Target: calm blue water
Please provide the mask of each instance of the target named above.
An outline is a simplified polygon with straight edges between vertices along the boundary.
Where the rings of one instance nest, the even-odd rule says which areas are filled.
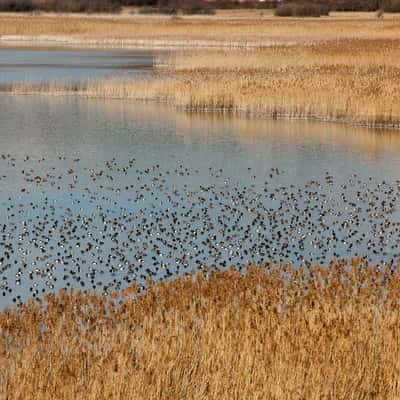
[[[290,261],[297,265],[309,262],[327,264],[335,257],[365,256],[373,262],[396,262],[399,257],[400,138],[397,132],[377,131],[331,124],[275,121],[252,121],[241,118],[188,114],[165,107],[130,102],[63,98],[5,96],[0,96],[0,307],[41,295],[45,292],[72,286],[90,290],[109,291],[127,286],[134,279],[143,285],[147,278],[170,279],[179,274],[209,266],[245,268],[249,262],[274,261]]]
[[[151,71],[155,52],[149,51],[98,50],[55,48],[38,48],[32,49],[0,47],[0,84],[12,81],[46,82],[56,80],[78,81],[103,77],[118,74],[134,79],[142,78]]]

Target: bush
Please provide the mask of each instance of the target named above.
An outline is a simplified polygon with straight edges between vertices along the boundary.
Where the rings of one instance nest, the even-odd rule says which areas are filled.
[[[277,1],[269,1],[265,0],[267,1],[259,1],[255,2],[254,7],[254,8],[259,9],[274,9],[278,6],[279,2]]]
[[[161,6],[159,7],[146,7],[142,8],[137,12],[140,14],[160,14],[171,15],[175,15],[179,12],[178,11],[175,7]]]
[[[294,15],[293,9],[295,5],[291,4],[282,4],[276,8],[274,14],[275,16],[284,17],[289,17]]]
[[[120,3],[116,1],[104,0],[54,0],[44,4],[42,8],[46,11],[61,12],[68,12],[73,13],[77,12],[98,13],[106,12],[108,13],[112,13],[120,11],[121,7]]]
[[[277,7],[280,2],[277,0],[267,0],[263,1],[243,0],[239,1],[237,0],[214,0],[208,4],[214,9],[273,9]]]
[[[400,0],[386,0],[388,1],[384,1],[382,5],[382,9],[384,12],[388,12],[395,13],[400,12]]]
[[[204,3],[191,3],[181,9],[183,10],[181,10],[183,14],[192,15],[198,14],[209,15],[214,15],[215,11],[208,5]]]
[[[139,10],[139,14],[158,14],[175,15],[179,13],[189,15],[199,14],[208,15],[212,15],[215,13],[211,6],[204,2],[190,1],[179,3],[175,1],[170,3],[160,1],[157,7],[144,7]]]
[[[321,4],[309,3],[286,3],[278,6],[275,10],[274,16],[287,17],[319,17],[322,15],[329,15],[329,7],[325,5]]]
[[[396,0],[309,0],[313,5],[317,5],[326,8],[321,10],[321,15],[325,15],[326,10],[335,11],[365,11],[367,12],[376,11],[382,7],[382,2],[388,2]],[[303,3],[304,5],[304,0],[291,0],[290,3],[284,3],[281,5],[292,4],[300,5]],[[285,11],[290,13],[290,11]]]
[[[31,0],[0,0],[0,11],[3,12],[30,12],[38,8],[37,7]]]
[[[375,11],[379,9],[379,0],[332,0],[329,2],[331,10],[340,11],[367,11],[365,12]]]

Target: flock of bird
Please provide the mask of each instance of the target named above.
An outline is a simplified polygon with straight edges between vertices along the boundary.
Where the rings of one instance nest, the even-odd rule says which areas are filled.
[[[20,160],[4,153],[0,158],[0,307],[40,297],[47,292],[69,287],[106,292],[125,287],[134,281],[144,287],[148,279],[158,280],[169,279],[180,274],[213,266],[223,269],[233,266],[244,271],[250,263],[273,262],[291,262],[296,265],[327,264],[334,258],[347,258],[363,256],[373,263],[396,263],[400,255],[400,216],[398,208],[400,193],[400,181],[390,182],[363,179],[353,174],[340,183],[327,172],[321,181],[310,180],[304,183],[283,183],[284,172],[277,169],[266,171],[264,176],[255,176],[252,170],[248,169],[248,179],[235,180],[225,174],[223,169],[208,167],[203,172],[180,164],[168,170],[156,163],[147,169],[139,167],[134,158],[121,162],[116,158],[89,166],[77,158],[60,157],[55,160],[26,157]]]

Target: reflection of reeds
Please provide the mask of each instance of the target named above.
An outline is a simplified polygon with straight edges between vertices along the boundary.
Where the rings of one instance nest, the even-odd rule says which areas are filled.
[[[92,81],[75,84],[52,83],[43,85],[15,84],[3,87],[3,91],[21,93],[72,94],[93,97],[151,100],[165,102],[187,110],[200,111],[215,111],[252,116],[268,116],[274,118],[310,119],[342,122],[377,127],[400,128],[400,68],[397,61],[400,56],[399,40],[347,40],[310,46],[274,46],[269,48],[250,51],[205,51],[175,54],[158,60],[159,77],[143,81],[128,81],[115,78],[97,82]]]
[[[399,399],[400,337],[400,273],[385,267],[372,267],[358,259],[351,263],[333,262],[328,269],[321,267],[297,270],[290,266],[253,268],[244,276],[234,271],[208,273],[154,285],[137,297],[135,288],[126,291],[122,300],[93,294],[65,293],[47,297],[48,305],[30,303],[17,309],[4,311],[0,316],[0,398],[27,399],[123,399],[205,399],[256,399]]]
[[[300,146],[306,142],[317,143],[325,143],[332,141],[343,149],[367,154],[377,159],[388,153],[400,151],[400,138],[397,131],[384,129],[371,129],[337,124],[328,126],[324,123],[299,121],[291,121],[264,119],[234,118],[230,116],[212,113],[194,115],[182,112],[174,113],[171,117],[178,128],[177,131],[183,133],[188,141],[198,141],[204,139],[206,134],[215,136],[226,135],[227,130],[242,146],[256,147],[260,145],[279,143],[289,143]],[[169,121],[167,112],[162,113],[162,120]],[[143,109],[143,113],[147,112]]]

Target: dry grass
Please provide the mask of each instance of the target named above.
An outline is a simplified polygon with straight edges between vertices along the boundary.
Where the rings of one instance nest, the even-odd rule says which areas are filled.
[[[249,115],[326,120],[373,126],[400,127],[400,40],[345,40],[323,44],[317,44],[309,46],[275,46],[264,49],[240,52],[235,51],[195,52],[171,56],[168,60],[160,60],[161,65],[165,64],[170,66],[170,70],[180,82],[177,98],[171,101],[191,110],[217,109]]]
[[[23,83],[10,85],[0,89],[7,92],[27,94],[32,93],[74,95],[93,97],[148,100],[163,102],[191,111],[217,111],[227,113],[241,114],[252,117],[263,117],[322,120],[377,127],[400,128],[400,40],[344,40],[324,44],[288,46],[276,46],[249,51],[227,50],[172,53],[158,60],[158,75],[146,81],[129,81],[113,78],[102,81],[90,81],[75,85],[54,82],[46,85]]]
[[[359,259],[351,263],[333,262],[328,269],[318,267],[297,271],[290,266],[252,268],[245,277],[235,271],[206,273],[152,286],[138,297],[134,287],[124,293],[123,299],[108,299],[101,295],[63,292],[47,298],[47,306],[31,303],[18,309],[4,311],[0,316],[0,399],[283,399],[344,399],[398,399],[400,395],[400,271],[369,266]]]
[[[185,17],[145,16],[130,15],[112,16],[100,16],[40,15],[36,16],[22,15],[0,15],[0,33],[1,41],[18,40],[45,41],[74,44],[96,44],[114,46],[207,46],[266,46],[278,43],[306,43],[342,39],[391,39],[400,37],[400,17],[395,17],[380,19],[375,18],[373,13],[353,14],[351,18],[345,14],[336,13],[334,17],[303,19],[281,19],[268,15],[261,17],[253,11],[239,14],[222,12],[217,16]]]

